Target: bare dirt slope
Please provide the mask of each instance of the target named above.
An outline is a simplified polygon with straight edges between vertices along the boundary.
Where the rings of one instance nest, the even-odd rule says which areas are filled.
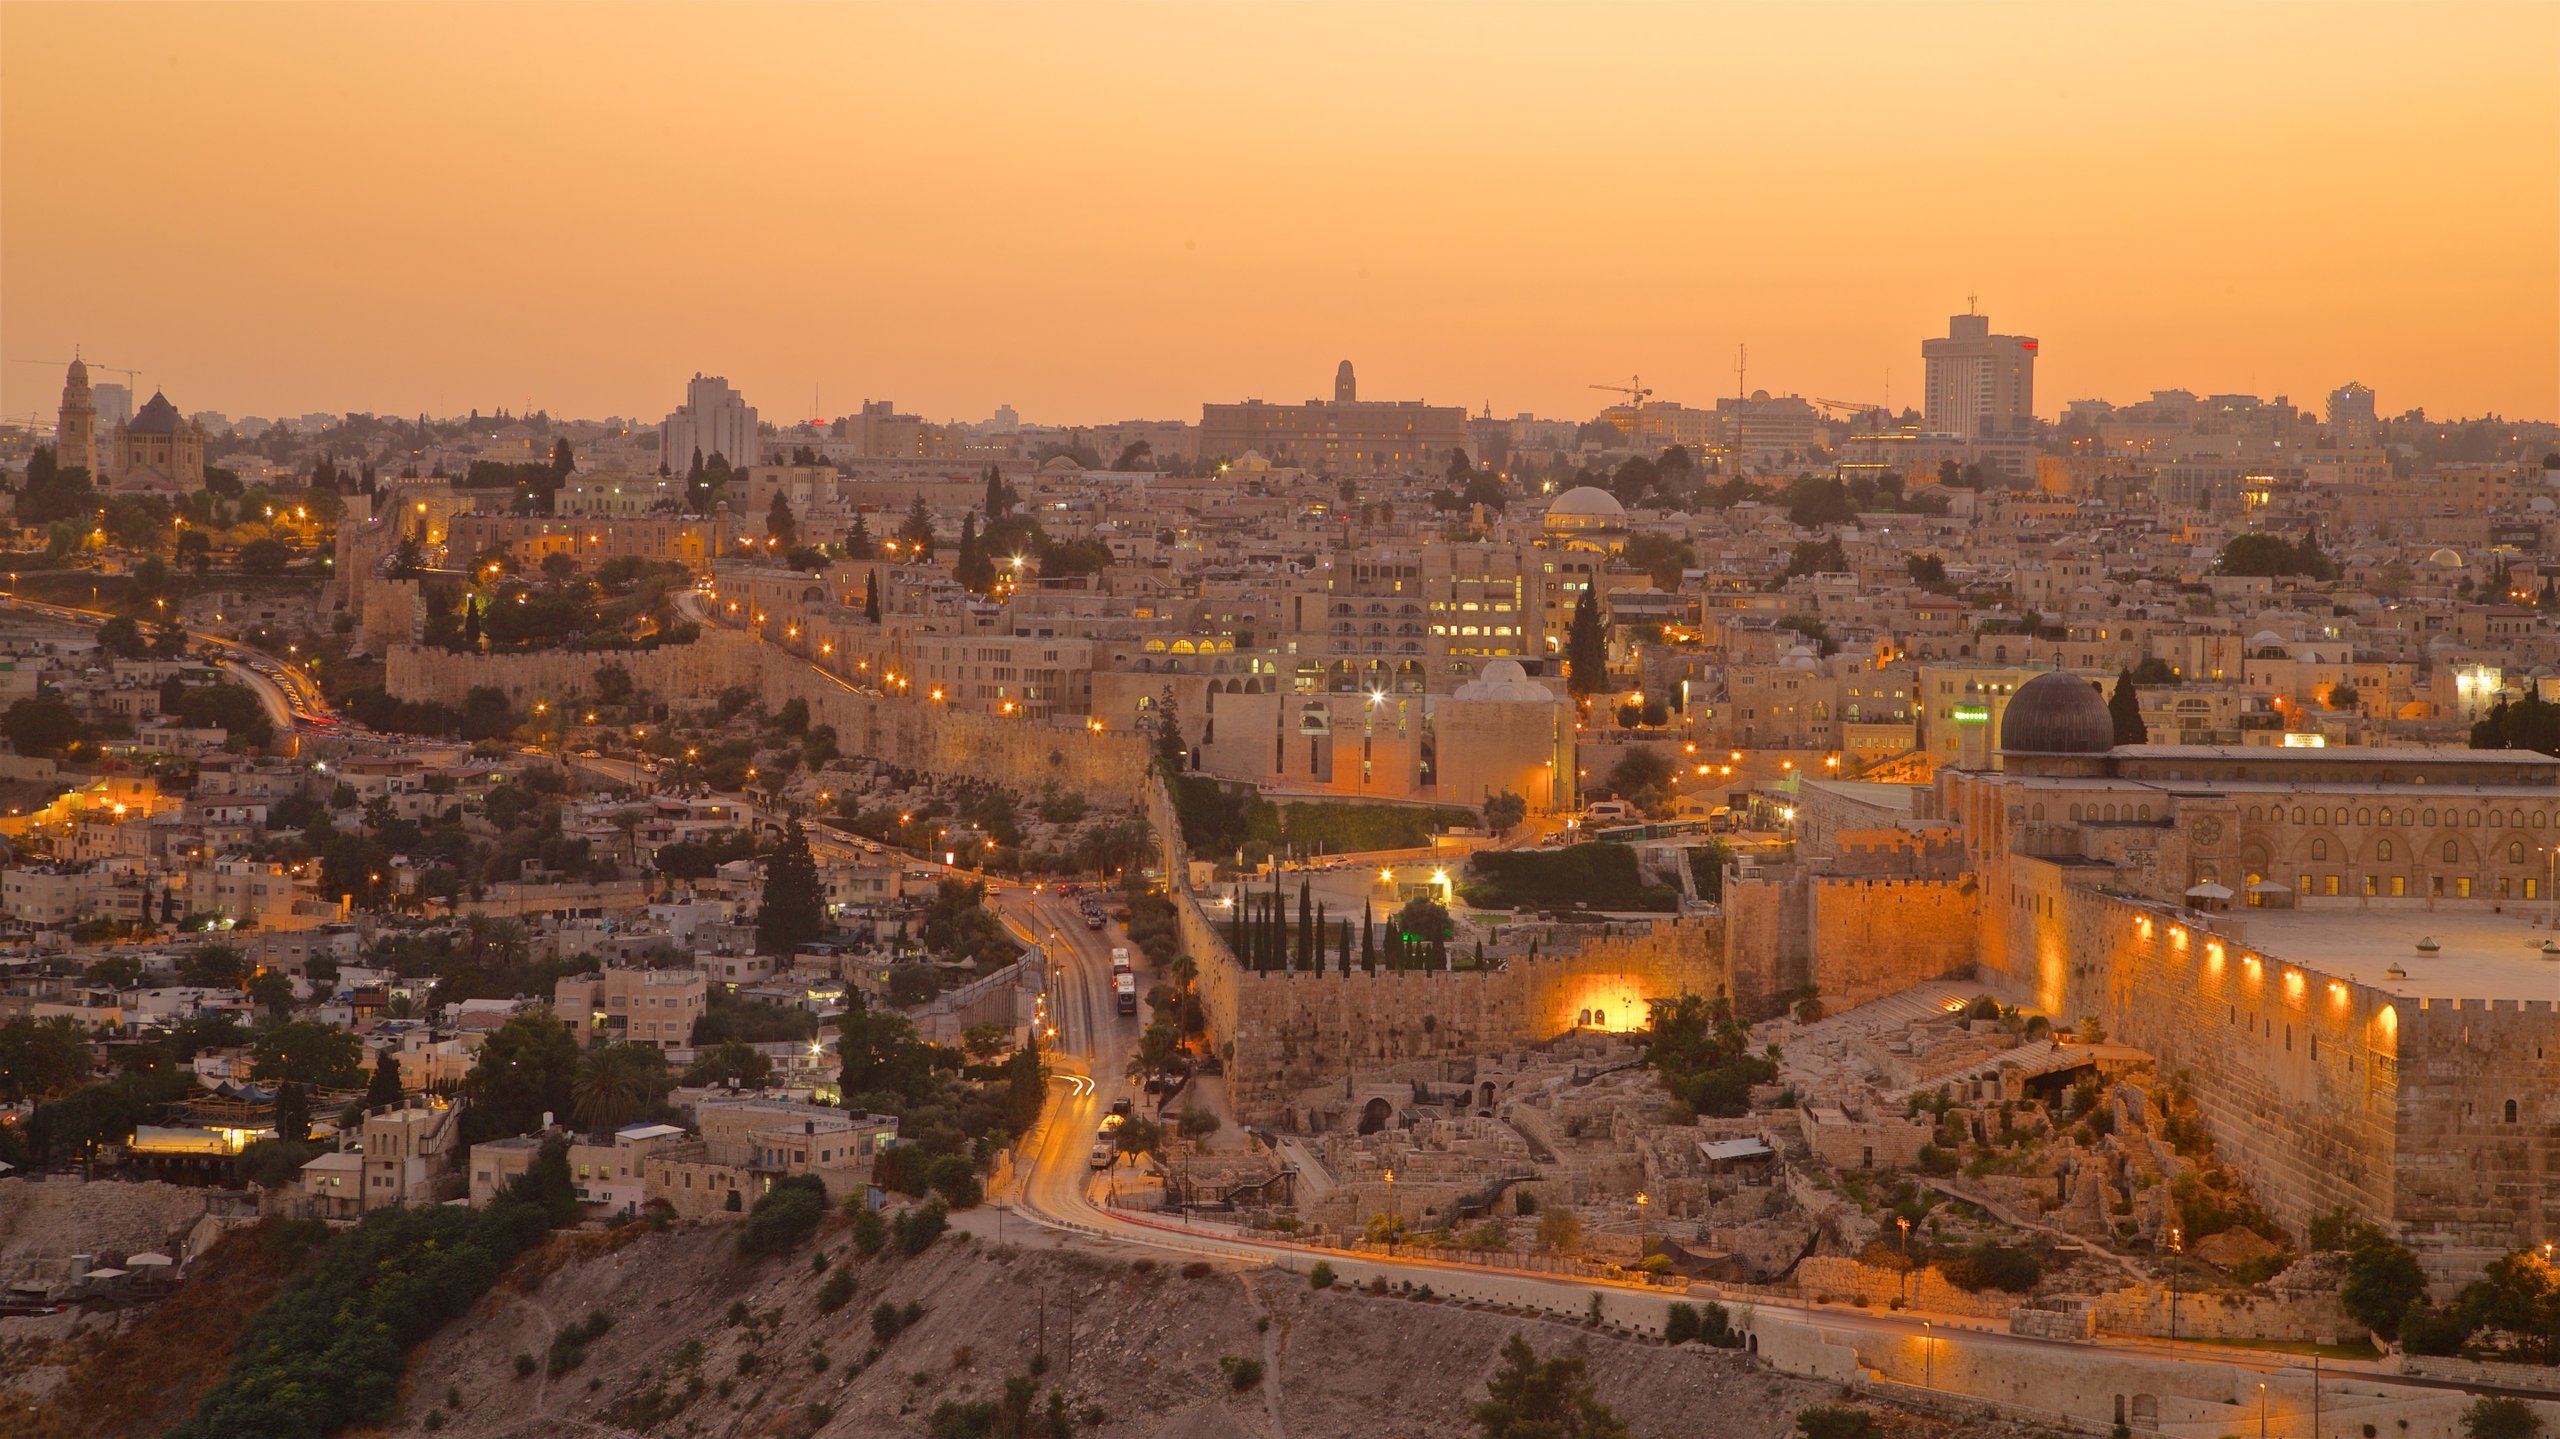
[[[1311,1290],[1304,1278],[1263,1269],[1094,1258],[1040,1242],[1005,1245],[948,1237],[922,1256],[857,1261],[833,1223],[815,1246],[857,1274],[856,1294],[833,1314],[820,1314],[811,1251],[750,1264],[736,1257],[731,1229],[711,1227],[557,1240],[531,1267],[557,1266],[529,1287],[513,1278],[412,1357],[408,1405],[393,1432],[423,1433],[430,1411],[442,1409],[441,1433],[475,1439],[634,1432],[672,1436],[922,1436],[937,1405],[998,1399],[1008,1379],[1038,1379],[1028,1402],[1041,1415],[1060,1390],[1079,1433],[1118,1439],[1230,1439],[1352,1435],[1456,1439],[1476,1433],[1468,1415],[1510,1334],[1522,1332],[1539,1351],[1583,1353],[1602,1392],[1643,1437],[1714,1431],[1722,1439],[1781,1439],[1802,1407],[1837,1399],[1837,1391],[1771,1374],[1734,1355],[1614,1337],[1564,1324],[1405,1298]],[[614,1321],[573,1366],[552,1372],[553,1338],[597,1309]],[[885,1343],[874,1335],[874,1309],[882,1304],[923,1313]],[[1888,1429],[1916,1439],[1950,1431],[1935,1421],[1888,1416]],[[1260,1382],[1237,1389],[1221,1359],[1261,1360]],[[535,1372],[519,1378],[516,1355],[531,1355]]]

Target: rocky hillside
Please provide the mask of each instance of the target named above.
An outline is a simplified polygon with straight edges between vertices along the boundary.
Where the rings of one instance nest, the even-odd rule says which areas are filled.
[[[562,1237],[411,1359],[408,1404],[395,1430],[498,1439],[622,1431],[661,1435],[850,1436],[1009,1433],[1000,1420],[975,1428],[963,1412],[930,1429],[937,1408],[1005,1405],[1008,1383],[1039,1434],[1054,1404],[1076,1420],[1074,1433],[1145,1439],[1355,1435],[1458,1439],[1476,1432],[1468,1416],[1509,1335],[1523,1332],[1539,1351],[1584,1354],[1601,1391],[1642,1436],[1695,1433],[1703,1419],[1731,1439],[1781,1439],[1800,1408],[1837,1398],[1835,1391],[1767,1373],[1735,1355],[1610,1337],[1568,1325],[1420,1300],[1309,1288],[1305,1278],[1263,1269],[1092,1256],[1055,1247],[948,1237],[920,1256],[856,1259],[835,1220],[815,1245],[786,1260],[742,1261],[724,1227]],[[1931,1436],[1933,1422],[1889,1417],[1888,1430]]]

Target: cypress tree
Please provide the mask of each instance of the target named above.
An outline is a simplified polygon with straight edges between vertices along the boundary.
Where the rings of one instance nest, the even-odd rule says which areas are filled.
[[[2139,707],[2137,687],[2129,668],[2121,671],[2107,703],[2112,722],[2114,743],[2118,745],[2144,744],[2147,740],[2147,728]]]
[[[1352,971],[1351,943],[1351,932],[1349,923],[1346,919],[1341,921],[1338,938],[1338,966],[1340,973],[1346,976]]]
[[[1593,588],[1585,586],[1576,604],[1570,624],[1566,651],[1568,691],[1577,696],[1585,696],[1607,688],[1605,626]]]
[[[466,647],[477,648],[481,639],[482,631],[479,608],[466,593],[463,603],[465,614],[463,631]]]
[[[1295,967],[1299,969],[1315,969],[1315,949],[1316,931],[1312,921],[1311,880],[1303,877],[1298,903]]]
[[[765,860],[763,895],[755,923],[760,953],[788,956],[802,943],[817,937],[825,928],[824,897],[806,836],[798,819],[789,820],[782,844]]]
[[[1247,958],[1247,949],[1244,924],[1245,910],[1240,893],[1231,894],[1229,902],[1229,944],[1231,952],[1241,961]]]
[[[1377,967],[1377,959],[1374,930],[1374,915],[1364,903],[1360,953],[1361,967],[1364,972],[1375,974]]]
[[[876,568],[866,574],[865,596],[863,608],[865,618],[876,625],[881,619],[881,605],[878,573]]]

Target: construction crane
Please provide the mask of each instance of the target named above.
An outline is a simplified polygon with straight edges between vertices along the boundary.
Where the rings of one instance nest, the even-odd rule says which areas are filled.
[[[128,388],[138,389],[139,370],[87,361],[83,357],[76,361],[96,370],[126,375]],[[22,359],[12,362],[23,365],[44,366],[67,370],[72,361]]]
[[[1640,375],[1631,376],[1630,384],[1625,386],[1610,384],[1593,384],[1587,387],[1617,392],[1627,397],[1626,403],[1631,410],[1640,410],[1643,404],[1654,392],[1651,388],[1642,387]]]
[[[1828,412],[1835,412],[1848,418],[1871,412],[1889,412],[1888,407],[1882,404],[1866,402],[1854,402],[1834,399],[1818,398],[1812,402],[1815,406]]]

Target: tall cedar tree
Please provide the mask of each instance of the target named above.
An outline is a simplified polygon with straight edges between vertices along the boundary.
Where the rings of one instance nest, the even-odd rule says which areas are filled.
[[[1338,968],[1340,973],[1346,976],[1352,971],[1351,947],[1351,932],[1349,923],[1346,919],[1341,921],[1338,940]]]
[[[1589,695],[1607,689],[1605,627],[1594,589],[1586,587],[1577,602],[1570,625],[1567,649],[1567,680],[1569,692],[1577,696]]]
[[[1302,970],[1317,969],[1315,944],[1317,935],[1313,920],[1311,894],[1311,880],[1302,877],[1298,906],[1295,968]]]
[[[983,506],[990,524],[1005,517],[1013,506],[1017,497],[1012,487],[1003,480],[999,469],[991,464],[986,471],[986,488]]]
[[[393,1050],[387,1047],[379,1052],[376,1066],[365,1095],[364,1104],[368,1110],[397,1106],[402,1100],[404,1092],[399,1066]]]
[[[979,538],[977,514],[973,511],[964,515],[958,546],[956,576],[962,585],[972,593],[985,594],[992,590],[995,580],[995,571],[991,559],[984,553]]]
[[[878,572],[874,569],[866,574],[865,591],[863,610],[866,620],[876,624],[880,622],[882,616]]]
[[[2123,669],[2120,673],[2109,699],[2108,707],[2113,725],[2114,742],[2118,745],[2139,745],[2147,742],[2147,727],[2140,711],[2136,684],[2129,669]]]
[[[856,558],[876,558],[876,547],[869,530],[866,517],[857,511],[845,541],[845,549],[848,556]]]
[[[766,533],[775,540],[777,549],[787,551],[797,545],[796,522],[785,495],[777,490],[766,518]]]
[[[463,601],[465,613],[463,628],[464,639],[467,647],[478,648],[482,633],[479,607],[467,593]]]
[[[1375,973],[1377,969],[1377,954],[1376,950],[1373,913],[1364,903],[1360,951],[1361,968],[1364,972]]]
[[[756,922],[759,951],[771,955],[789,955],[801,944],[818,937],[824,930],[824,902],[817,871],[803,828],[795,818],[788,824],[782,845],[766,858],[763,897]]]

